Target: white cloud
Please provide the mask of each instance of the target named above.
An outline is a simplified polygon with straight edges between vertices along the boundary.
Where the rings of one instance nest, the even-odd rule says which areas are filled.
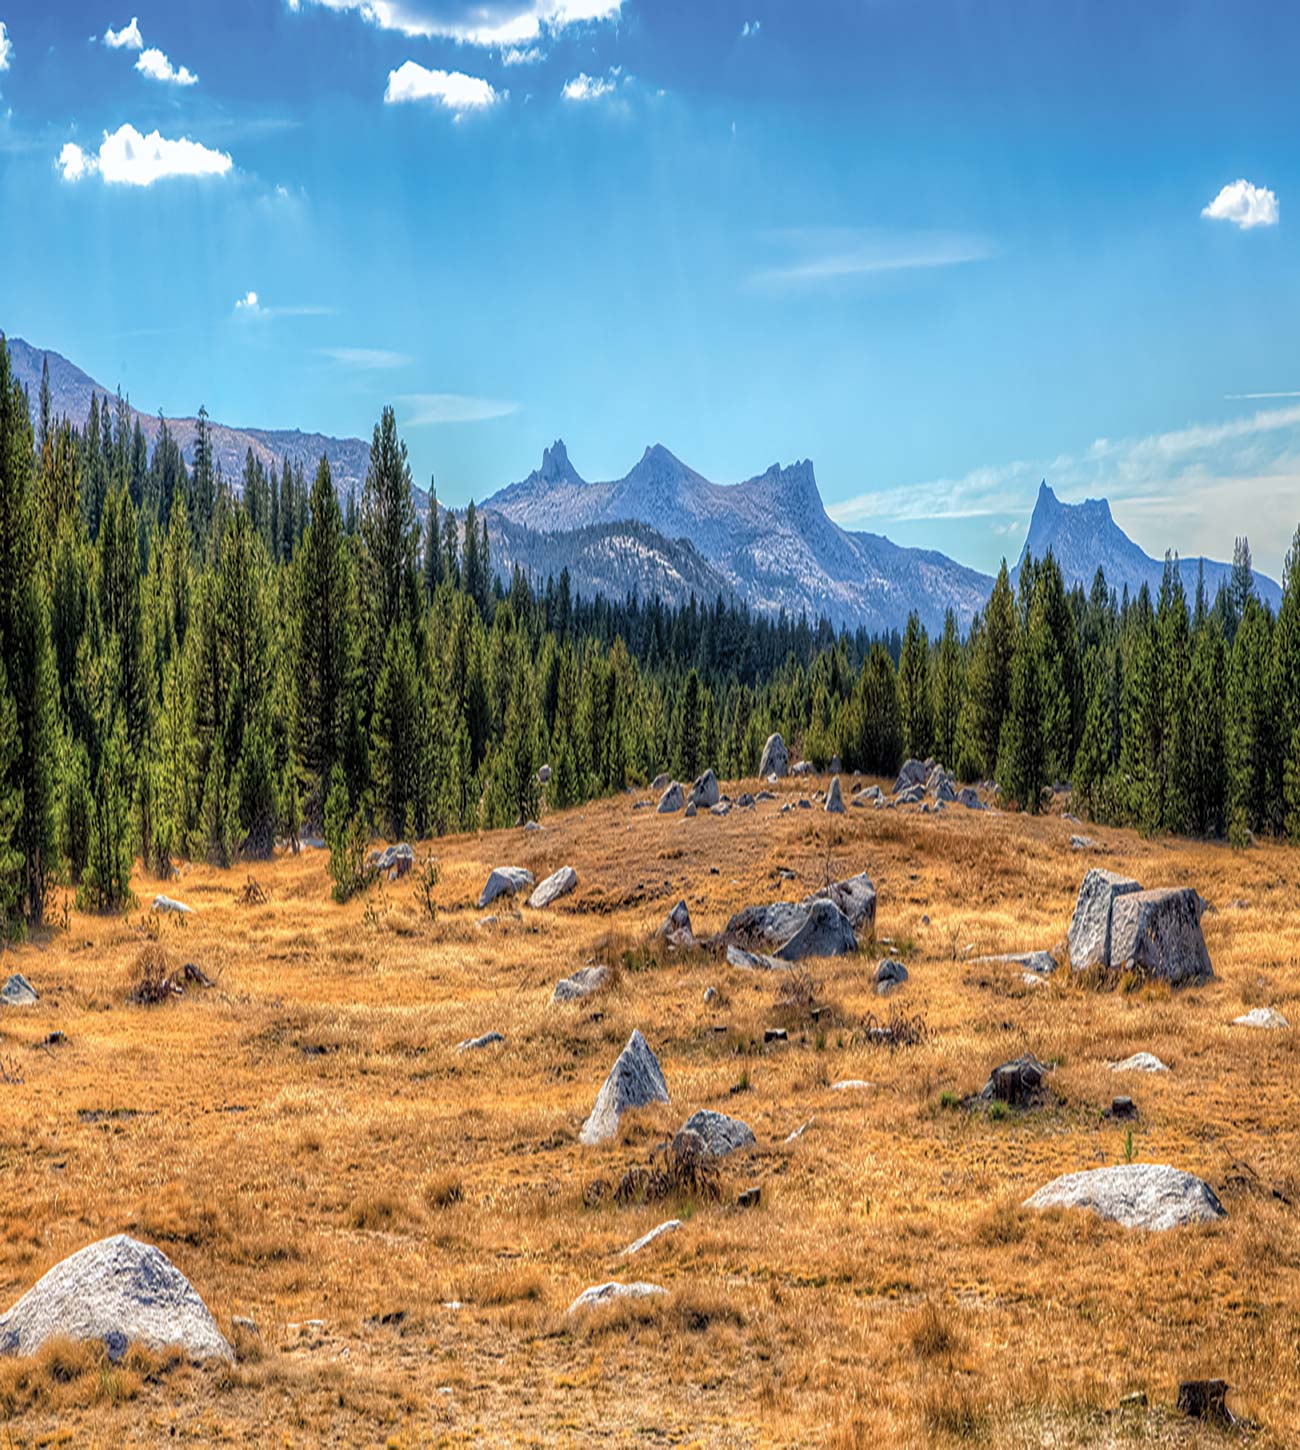
[[[561,92],[566,101],[585,102],[598,100],[613,93],[616,88],[615,80],[606,78],[594,78],[584,72],[565,83]]]
[[[1224,186],[1212,202],[1202,209],[1201,215],[1208,219],[1228,221],[1243,230],[1264,226],[1276,226],[1279,221],[1279,206],[1276,194],[1267,188],[1258,187],[1244,179],[1239,179],[1235,182]]]
[[[57,162],[66,181],[76,182],[97,171],[106,183],[146,187],[166,178],[224,176],[231,171],[233,163],[229,154],[205,146],[188,138],[167,139],[156,130],[145,136],[128,123],[112,133],[105,132],[97,155],[92,155],[74,143],[64,144]]]
[[[840,282],[879,273],[952,266],[989,259],[994,252],[987,240],[974,236],[937,232],[860,231],[832,229],[795,229],[771,235],[768,239],[794,254],[788,261],[754,270],[746,280],[751,287],[776,290]]]
[[[165,54],[158,48],[150,48],[143,51],[137,60],[135,69],[149,78],[165,83],[186,87],[196,85],[199,78],[184,66],[176,68]]]
[[[343,366],[359,370],[372,371],[397,369],[411,365],[413,359],[407,355],[384,349],[345,347],[321,349],[321,355]]]
[[[432,426],[446,424],[484,422],[509,416],[519,412],[519,405],[514,402],[454,394],[414,394],[399,399],[405,406],[403,422],[406,427]]]
[[[1271,400],[1300,398],[1300,390],[1288,390],[1286,391],[1242,393],[1223,395],[1227,401],[1253,400]]]
[[[250,290],[242,297],[236,300],[235,309],[237,313],[242,312],[252,315],[260,315],[261,309],[258,295],[256,291]]]
[[[746,20],[743,24],[741,34],[743,38],[752,38],[757,36],[761,29],[761,21],[757,20],[751,21]]]
[[[545,54],[540,47],[534,46],[526,48],[520,48],[516,47],[505,50],[501,57],[502,63],[508,67],[512,66],[536,64],[544,60]]]
[[[413,61],[408,60],[397,70],[390,72],[384,99],[386,104],[396,104],[426,101],[452,112],[458,119],[468,112],[488,110],[503,98],[503,93],[496,91],[488,81],[461,73],[427,69]]]
[[[570,26],[616,19],[621,12],[622,0],[289,0],[289,8],[295,12],[312,5],[338,12],[353,12],[380,28],[399,32],[409,37],[436,38],[489,48],[527,47],[547,33],[555,34]]]
[[[246,294],[236,300],[234,308],[236,315],[247,318],[269,319],[291,317],[324,316],[333,314],[334,308],[314,305],[267,306],[262,301],[258,291],[250,289]]]
[[[13,46],[4,22],[0,20],[0,72],[4,72],[10,69],[13,52]]]
[[[139,50],[143,49],[143,40],[136,16],[131,18],[130,23],[116,31],[109,27],[106,31],[103,38],[105,45],[113,49],[124,49]]]

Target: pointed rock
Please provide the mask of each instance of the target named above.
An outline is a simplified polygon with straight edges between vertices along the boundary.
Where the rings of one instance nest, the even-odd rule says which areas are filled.
[[[622,1113],[657,1102],[668,1103],[670,1099],[658,1060],[639,1030],[634,1030],[600,1090],[593,1108],[580,1133],[579,1139],[585,1146],[609,1142],[616,1136]]]
[[[34,1005],[38,1000],[40,995],[23,974],[13,974],[6,981],[0,992],[0,1002],[9,1007]]]
[[[684,792],[680,783],[674,781],[664,790],[657,807],[657,812],[662,814],[669,813],[674,813],[683,809],[685,802]]]
[[[157,1351],[178,1348],[196,1360],[215,1358],[233,1362],[234,1353],[192,1285],[160,1250],[125,1235],[116,1235],[87,1246],[50,1269],[0,1320],[0,1354],[33,1355],[51,1338],[104,1342],[111,1360],[119,1360],[132,1342]]]
[[[845,808],[842,795],[839,775],[834,775],[831,780],[824,807],[825,813],[845,814]]]
[[[1120,896],[1141,891],[1141,885],[1137,881],[1108,870],[1094,869],[1087,872],[1081,885],[1068,935],[1069,956],[1072,970],[1079,971],[1096,966],[1109,969],[1111,963],[1112,910],[1115,902]]]
[[[695,780],[690,792],[689,802],[702,809],[708,809],[718,804],[720,796],[720,788],[714,772],[710,767]]]
[[[1123,894],[1114,901],[1111,917],[1110,963],[1113,969],[1141,971],[1150,977],[1177,985],[1214,978],[1214,973],[1200,924],[1202,900],[1191,888],[1167,888]]]
[[[780,733],[773,733],[767,738],[759,764],[759,776],[763,778],[784,777],[789,773],[789,752]]]

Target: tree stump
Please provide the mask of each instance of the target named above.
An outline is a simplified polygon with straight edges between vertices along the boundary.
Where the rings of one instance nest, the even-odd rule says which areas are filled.
[[[1226,1397],[1229,1387],[1226,1381],[1219,1379],[1207,1380],[1191,1380],[1180,1383],[1177,1401],[1178,1410],[1192,1418],[1223,1427],[1231,1426],[1235,1421],[1226,1404]]]

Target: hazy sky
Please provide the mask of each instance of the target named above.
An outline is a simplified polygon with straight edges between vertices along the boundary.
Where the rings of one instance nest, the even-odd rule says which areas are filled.
[[[842,523],[937,547],[984,569],[1018,551],[1041,476],[1066,500],[1106,493],[1121,524],[1152,552],[1230,554],[1234,533],[1249,532],[1258,564],[1275,574],[1300,512],[1300,269],[1288,217],[1300,190],[1300,10],[1285,4],[1024,0],[261,0],[0,0],[0,328],[64,354],[141,407],[366,436],[383,402],[394,401],[419,480],[457,504],[525,475],[557,435],[587,478],[619,476],[656,440],[720,483],[811,456],[827,506]]]

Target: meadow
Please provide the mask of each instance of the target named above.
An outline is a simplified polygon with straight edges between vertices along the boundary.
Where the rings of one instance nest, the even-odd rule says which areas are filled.
[[[90,1346],[53,1345],[34,1360],[0,1360],[0,1445],[342,1445],[537,1444],[1183,1446],[1239,1442],[1174,1411],[1180,1380],[1221,1376],[1254,1445],[1300,1444],[1300,1033],[1231,1026],[1247,1008],[1270,1004],[1300,1025],[1300,853],[1271,843],[1243,851],[1011,813],[779,810],[804,789],[791,780],[753,811],[662,817],[623,796],[542,818],[543,828],[444,838],[417,846],[441,866],[431,915],[408,877],[334,903],[324,850],[228,870],[186,864],[164,889],[194,908],[188,917],[150,912],[158,884],[136,868],[136,905],[123,917],[79,914],[0,955],[0,976],[22,971],[42,994],[34,1007],[0,1009],[0,1311],[74,1249],[121,1230],[159,1246],[190,1279],[238,1351],[234,1366],[193,1366],[135,1349],[116,1367]],[[982,955],[1062,946],[1080,880],[1092,864],[1202,892],[1214,982],[1189,989],[1071,982],[1067,968],[1036,986]],[[654,933],[680,897],[704,939],[747,903],[794,898],[866,869],[878,888],[877,941],[792,975],[739,970],[710,950],[670,951]],[[1148,1235],[1076,1213],[1026,1211],[1022,1200],[1058,1173],[1127,1160],[1175,1164],[1208,1180],[1228,1212],[1219,1223]],[[758,1147],[723,1161],[708,1193],[673,1187],[660,1202],[619,1202],[617,1184],[698,1108],[744,1118]],[[658,1055],[673,1103],[627,1115],[616,1143],[584,1148],[577,1134],[610,1067],[635,1027]],[[1029,1050],[1054,1067],[1045,1104],[1019,1115],[971,1103],[994,1066]],[[475,901],[491,868],[577,869],[578,890],[546,910]],[[192,962],[213,981],[151,1006],[130,1001],[142,973]],[[568,1316],[575,1295],[606,1279],[651,1280],[667,1294]],[[594,961],[612,968],[608,989],[579,1003],[552,1004],[555,981]],[[891,998],[875,995],[875,967],[894,948],[911,977]],[[898,1013],[922,1030],[917,1042],[881,1046],[868,1029]],[[1159,1054],[1171,1072],[1119,1076],[1107,1065],[1141,1050]],[[631,1259],[620,1251],[667,1218],[683,1224]],[[1126,1125],[1103,1116],[1116,1093],[1132,1095],[1140,1116]],[[505,1043],[458,1054],[457,1043],[494,1029]]]

